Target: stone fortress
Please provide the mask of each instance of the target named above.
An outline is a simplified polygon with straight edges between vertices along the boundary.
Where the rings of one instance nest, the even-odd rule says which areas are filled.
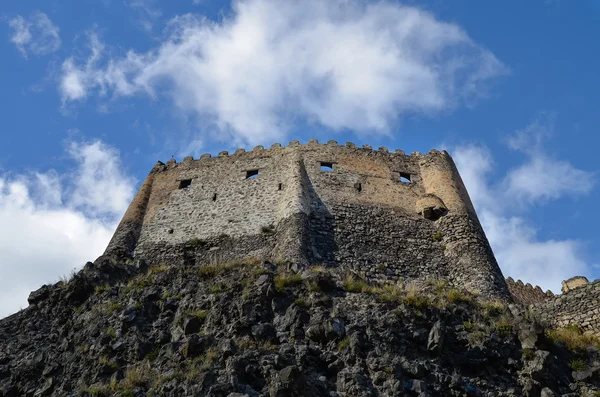
[[[165,164],[158,162],[145,180],[126,213],[107,249],[107,253],[118,250],[153,263],[242,260],[249,257],[306,264],[322,264],[330,266],[346,266],[372,279],[420,279],[430,277],[444,277],[461,286],[498,298],[508,297],[508,289],[453,160],[447,153],[434,150],[427,154],[413,153],[408,155],[401,151],[389,152],[386,148],[356,147],[352,142],[342,146],[333,140],[323,145],[312,139],[304,146],[295,140],[285,147],[275,143],[269,150],[259,146],[248,152],[240,148],[233,155],[223,151],[215,158],[206,153],[197,160],[187,156],[180,164],[173,159]]]
[[[346,267],[371,280],[423,279],[435,277],[448,279],[452,284],[491,297],[531,306],[543,319],[556,326],[579,325],[582,329],[600,334],[600,283],[570,279],[563,287],[564,294],[555,296],[531,285],[503,277],[454,162],[446,151],[431,150],[428,154],[413,153],[409,155],[400,150],[392,152],[383,147],[376,150],[367,145],[359,147],[349,142],[342,146],[333,140],[323,145],[312,139],[306,145],[293,140],[287,147],[276,143],[268,149],[258,145],[251,152],[239,148],[233,155],[222,151],[216,158],[207,153],[195,161],[190,155],[178,164],[174,159],[154,166],[130,205],[104,254],[125,253],[153,265],[176,263],[219,263],[255,258],[274,261],[287,261],[301,265],[316,264]]]

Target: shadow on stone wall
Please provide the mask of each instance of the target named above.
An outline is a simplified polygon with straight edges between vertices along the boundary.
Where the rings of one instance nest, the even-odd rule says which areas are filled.
[[[321,264],[332,265],[336,265],[336,253],[338,249],[335,239],[334,226],[334,217],[329,210],[316,191],[309,176],[305,175],[306,186],[306,190],[310,198],[310,209],[309,220],[311,251],[307,253],[307,257],[312,259],[312,262]]]

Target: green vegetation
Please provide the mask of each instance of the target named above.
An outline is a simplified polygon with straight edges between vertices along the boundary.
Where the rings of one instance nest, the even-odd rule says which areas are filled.
[[[337,344],[337,349],[338,351],[342,351],[348,348],[350,343],[350,341],[348,337],[347,337],[343,339]]]
[[[483,316],[486,318],[493,318],[506,313],[506,308],[505,304],[501,301],[497,300],[490,301],[480,301],[480,305],[483,312]]]
[[[513,329],[513,319],[506,315],[502,316],[496,320],[495,324],[499,335],[503,336],[507,336],[511,334]]]
[[[574,371],[584,371],[588,369],[588,367],[586,363],[581,359],[574,359],[576,360],[571,360],[569,363],[569,367]]]
[[[473,322],[470,320],[466,321],[463,324],[466,331],[470,331],[473,330],[474,326]]]
[[[148,274],[152,275],[155,274],[164,272],[169,270],[169,266],[162,264],[160,265],[153,266],[148,269]]]
[[[101,356],[99,359],[99,363],[101,366],[105,366],[111,369],[112,372],[116,371],[117,367],[115,363],[110,361],[106,356]]]
[[[114,328],[110,327],[108,328],[107,328],[105,332],[111,339],[115,339],[116,337],[116,332]]]
[[[115,302],[111,302],[108,306],[106,310],[106,312],[109,316],[110,315],[116,311],[121,310],[122,308],[122,304]]]
[[[371,292],[371,287],[363,280],[349,274],[344,281],[344,289],[349,292],[358,293],[362,292],[367,293]]]
[[[438,230],[432,237],[434,241],[438,242],[442,241],[443,237],[443,235]]]
[[[473,297],[466,292],[467,291],[456,289],[457,288],[452,288],[446,291],[446,298],[447,302],[452,303],[470,303],[473,301]]]
[[[298,285],[302,283],[302,279],[300,274],[279,274],[274,277],[275,288],[278,293],[282,292],[288,287]]]
[[[524,359],[528,361],[532,360],[535,356],[535,350],[533,349],[527,348],[522,350],[522,354]]]
[[[295,301],[295,303],[297,306],[306,308],[308,305],[305,300],[304,298],[297,298]]]
[[[585,351],[588,347],[593,346],[600,349],[600,340],[595,336],[586,334],[582,334],[581,330],[576,325],[572,325],[565,328],[561,328],[553,330],[550,329],[545,331],[546,336],[556,344],[564,346],[568,349],[575,352],[580,352]]]
[[[104,285],[102,286],[96,286],[95,289],[95,293],[98,294],[109,291],[110,290],[110,286],[108,285]]]

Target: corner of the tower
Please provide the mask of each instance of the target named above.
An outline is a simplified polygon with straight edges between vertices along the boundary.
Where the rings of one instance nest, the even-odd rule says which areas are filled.
[[[457,168],[451,156],[445,151],[433,151],[421,158],[420,163],[421,177],[430,202],[434,197],[438,198],[445,208],[443,215],[437,220],[445,248],[445,254],[450,260],[450,276],[456,284],[464,286],[472,290],[476,290],[486,295],[504,298],[509,296],[505,280],[493,254],[492,250],[480,223],[468,193]]]
[[[158,161],[152,169],[140,187],[130,204],[111,239],[103,255],[119,254],[123,254],[127,256],[133,256],[134,251],[140,235],[149,202],[152,192],[152,188],[155,176],[159,172],[165,167],[164,163]]]

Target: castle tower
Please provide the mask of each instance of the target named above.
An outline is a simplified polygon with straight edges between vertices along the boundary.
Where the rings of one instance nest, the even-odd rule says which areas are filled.
[[[441,277],[451,280],[455,285],[477,290],[488,296],[507,297],[507,287],[459,174],[450,156],[446,152],[414,153],[408,156],[401,151],[389,152],[386,148],[357,147],[350,142],[343,146],[332,140],[323,145],[312,139],[306,146],[294,141],[285,147],[275,143],[269,150],[259,146],[249,152],[239,148],[233,155],[223,151],[216,158],[206,154],[197,160],[187,157],[179,164],[172,160],[155,166],[131,204],[104,254],[121,252],[158,264],[190,260],[202,263],[256,258],[349,267],[371,279],[417,279]]]

